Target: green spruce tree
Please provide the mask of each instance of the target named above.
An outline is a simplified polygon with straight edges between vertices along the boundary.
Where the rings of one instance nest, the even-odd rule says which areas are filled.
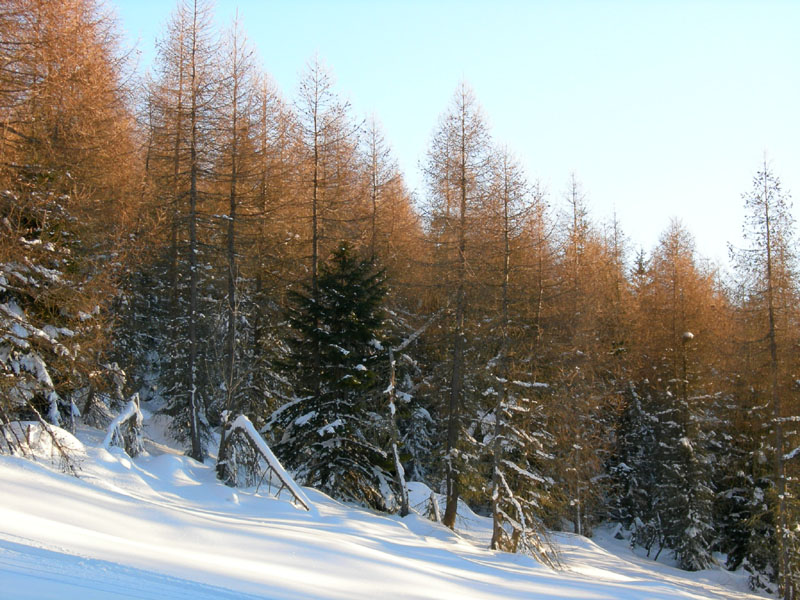
[[[289,358],[283,366],[294,385],[295,397],[276,411],[268,425],[276,439],[275,450],[280,459],[295,471],[296,477],[304,484],[315,487],[337,498],[385,510],[393,507],[392,477],[389,471],[391,460],[378,442],[385,422],[379,415],[380,399],[378,368],[382,346],[378,339],[382,323],[381,305],[386,292],[382,270],[377,272],[369,261],[359,260],[347,244],[342,243],[320,270],[316,299],[310,286],[300,292],[290,292],[289,324],[293,334],[289,341]]]

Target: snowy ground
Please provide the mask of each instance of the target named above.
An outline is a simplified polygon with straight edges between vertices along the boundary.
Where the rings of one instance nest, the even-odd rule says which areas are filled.
[[[149,443],[149,454],[133,461],[117,448],[110,452],[101,448],[101,432],[81,431],[77,451],[83,455],[79,479],[59,472],[48,465],[0,455],[0,598],[81,600],[138,599],[365,599],[386,598],[433,599],[542,599],[581,598],[599,600],[698,598],[720,599],[757,598],[746,593],[745,576],[718,570],[689,574],[632,554],[626,544],[601,531],[595,541],[564,534],[557,536],[565,569],[553,572],[524,556],[487,551],[490,522],[465,510],[458,523],[465,529],[461,537],[415,513],[404,519],[347,507],[313,490],[306,490],[316,509],[310,513],[261,492],[234,490],[217,483],[212,466],[199,464],[159,443]],[[426,491],[417,487],[414,502],[421,503]]]

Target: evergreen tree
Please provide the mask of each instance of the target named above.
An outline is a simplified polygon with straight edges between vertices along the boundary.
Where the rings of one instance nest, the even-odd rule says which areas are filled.
[[[268,425],[274,436],[276,453],[295,473],[299,480],[343,500],[349,500],[383,510],[393,507],[391,475],[388,471],[391,459],[378,443],[383,423],[376,413],[380,403],[378,370],[381,344],[378,340],[382,323],[381,304],[386,293],[382,272],[375,270],[370,262],[358,259],[346,243],[342,243],[328,262],[322,265],[317,282],[316,300],[310,284],[301,292],[290,292],[291,305],[288,316],[291,329],[289,360],[283,366],[289,379],[294,382],[295,398],[277,410]]]
[[[435,423],[433,417],[427,408],[415,400],[408,408],[407,415],[401,414],[401,442],[404,453],[404,465],[407,481],[429,482],[430,458],[435,449],[435,441],[434,437]]]
[[[552,470],[552,436],[546,432],[546,421],[540,396],[547,392],[549,386],[525,381],[504,381],[495,377],[495,382],[501,390],[489,389],[487,395],[496,397],[496,406],[483,420],[485,424],[483,439],[491,458],[491,501],[494,527],[490,548],[529,554],[541,562],[553,566],[558,563],[557,551],[548,538],[544,526],[543,517],[548,507],[553,481],[546,473]]]
[[[659,492],[660,476],[659,465],[660,427],[657,404],[659,396],[650,383],[646,381],[638,385],[631,384],[625,394],[625,402],[617,432],[616,464],[611,469],[615,499],[612,504],[621,524],[631,529],[631,545],[646,548],[648,555],[655,548],[660,552],[664,545],[665,529]]]
[[[667,530],[665,537],[666,545],[672,549],[680,568],[691,571],[707,569],[714,563],[711,551],[715,533],[712,520],[714,495],[710,484],[709,459],[705,452],[705,445],[698,429],[696,420],[685,399],[679,397],[676,402],[675,419],[668,421],[666,425],[671,431],[672,443],[667,446],[669,456],[665,457],[666,481],[662,484]]]
[[[749,491],[754,488],[752,475],[754,466],[750,461],[753,449],[748,446],[755,438],[751,430],[754,422],[761,422],[759,417],[749,418],[748,411],[744,407],[737,405],[735,391],[718,395],[714,412],[718,420],[717,440],[712,445],[716,473],[715,482],[716,494],[714,504],[714,520],[717,530],[716,550],[726,555],[725,567],[732,571],[741,567],[746,556],[749,539]]]
[[[649,532],[640,531],[650,520],[651,495],[653,490],[652,453],[655,443],[655,418],[650,411],[650,397],[647,390],[639,389],[631,382],[623,395],[623,406],[616,429],[616,447],[609,469],[612,481],[611,496],[608,509],[610,518],[633,531],[632,543],[649,547]]]

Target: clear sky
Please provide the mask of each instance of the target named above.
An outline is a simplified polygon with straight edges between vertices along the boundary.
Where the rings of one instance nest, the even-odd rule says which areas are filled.
[[[594,221],[607,221],[615,212],[633,248],[652,249],[672,217],[679,217],[696,238],[698,251],[707,258],[725,261],[728,242],[738,243],[743,217],[741,194],[750,189],[752,178],[766,156],[786,188],[800,194],[800,1],[696,1],[375,0],[217,0],[215,8],[217,23],[227,27],[237,9],[248,35],[260,54],[263,65],[289,102],[293,100],[301,71],[316,52],[332,68],[340,96],[350,100],[356,116],[376,115],[412,189],[422,196],[426,193],[419,169],[440,114],[446,109],[459,81],[467,80],[484,109],[496,141],[514,151],[531,179],[540,179],[555,207],[562,206],[571,172],[582,182]],[[110,0],[131,43],[136,43],[143,69],[153,60],[155,39],[164,35],[166,20],[176,5],[170,0]]]

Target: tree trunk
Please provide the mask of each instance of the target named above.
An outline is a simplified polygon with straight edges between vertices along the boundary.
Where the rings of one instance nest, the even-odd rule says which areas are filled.
[[[390,346],[389,351],[390,375],[390,421],[392,452],[395,465],[395,476],[396,484],[401,493],[400,516],[405,517],[410,513],[409,504],[408,491],[403,467],[400,459],[399,450],[399,436],[396,415],[396,388],[395,361],[393,349]]]
[[[238,99],[239,89],[238,56],[239,48],[236,40],[234,40],[233,57],[233,94],[231,126],[231,158],[229,205],[227,244],[228,271],[227,275],[228,293],[228,304],[227,308],[228,318],[226,364],[227,385],[226,410],[234,410],[235,364],[236,338],[236,277],[235,228],[237,201],[238,133]]]
[[[768,319],[768,341],[770,360],[770,398],[772,403],[775,444],[774,468],[778,499],[778,513],[776,521],[779,558],[779,587],[785,600],[790,600],[792,596],[792,588],[789,576],[789,551],[786,536],[787,527],[786,502],[785,498],[786,488],[783,455],[784,436],[782,420],[781,401],[778,383],[778,355],[776,335],[773,270],[771,218],[769,208],[767,179],[765,175],[764,198],[764,215],[766,240],[766,263],[767,275],[766,288]]]
[[[311,258],[312,284],[312,298],[315,303],[319,303],[318,268],[318,254],[319,232],[318,226],[319,176],[319,151],[318,104],[315,104],[313,118],[313,152],[312,195],[312,254]],[[314,377],[313,386],[315,403],[319,401],[321,392],[321,350],[318,339],[314,352]],[[315,327],[319,326],[315,315]],[[317,97],[314,102],[319,102]]]
[[[490,548],[494,550],[498,549],[503,534],[499,502],[501,492],[500,485],[500,468],[503,450],[502,443],[505,426],[505,409],[507,401],[507,383],[509,376],[508,354],[509,350],[509,290],[510,268],[510,225],[509,210],[510,194],[508,182],[508,173],[504,164],[503,215],[503,262],[501,308],[502,317],[501,332],[501,348],[500,352],[501,370],[500,392],[495,411],[495,435],[492,447],[493,452],[492,495],[493,532],[490,544]]]
[[[453,335],[453,362],[449,406],[446,465],[446,504],[443,524],[452,529],[454,528],[460,491],[459,484],[459,475],[453,463],[458,451],[458,442],[460,435],[460,415],[462,402],[464,370],[464,320],[466,309],[466,221],[467,201],[465,125],[462,112],[461,130],[460,175],[460,204],[458,238],[458,281],[456,305],[455,325]]]
[[[181,192],[180,177],[180,153],[182,138],[182,132],[184,69],[184,62],[183,52],[184,48],[183,35],[183,27],[180,31],[179,45],[180,51],[178,59],[178,90],[176,111],[175,136],[173,152],[173,194],[170,218],[169,282],[170,288],[170,318],[174,320],[179,316],[178,289],[178,236]],[[177,366],[173,360],[172,371],[176,370]],[[176,339],[172,339],[173,344],[179,341]]]
[[[189,373],[191,457],[202,462],[203,456],[200,434],[199,416],[200,412],[200,399],[198,393],[196,376],[197,366],[197,334],[196,325],[197,317],[198,293],[197,252],[198,244],[196,227],[198,194],[197,183],[198,166],[197,161],[197,78],[196,61],[197,39],[197,7],[195,2],[193,16],[193,23],[191,65],[191,107],[190,118],[191,128],[190,151],[190,212],[189,217],[190,291],[190,300],[188,325],[189,337],[189,357],[187,368]]]

